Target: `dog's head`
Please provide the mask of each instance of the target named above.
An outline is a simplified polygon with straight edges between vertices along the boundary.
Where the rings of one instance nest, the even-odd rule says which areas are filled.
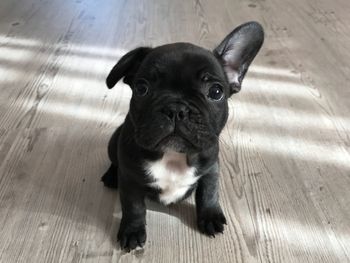
[[[129,114],[130,119],[135,129],[135,140],[138,145],[149,150],[165,151],[169,149],[181,152],[197,152],[210,147],[218,142],[218,137],[227,120],[228,114],[228,107],[227,100],[231,95],[240,91],[242,81],[252,61],[263,43],[264,35],[262,27],[257,22],[249,22],[238,27],[225,38],[213,52],[188,43],[177,43],[160,46],[155,48],[141,47],[135,49],[124,55],[111,71],[106,80],[107,85],[110,89],[122,78],[131,88],[133,93],[130,105]]]

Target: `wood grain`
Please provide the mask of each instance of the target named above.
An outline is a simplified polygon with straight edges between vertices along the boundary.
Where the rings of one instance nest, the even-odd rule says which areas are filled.
[[[283,0],[214,1],[204,0],[182,1],[117,1],[77,0],[73,1],[19,0],[2,0],[0,7],[0,262],[265,262],[350,262],[350,67],[348,62],[350,58],[350,2],[345,0],[330,1],[322,0],[301,1]],[[104,81],[109,70],[124,53],[137,46],[153,46],[176,41],[185,41],[212,48],[237,25],[250,20],[258,20],[266,30],[266,42],[247,75],[241,92],[230,99],[230,117],[221,137],[221,202],[228,221],[225,233],[213,239],[199,234],[196,228],[193,197],[182,203],[166,207],[149,202],[147,217],[148,240],[145,248],[128,254],[121,251],[116,242],[116,234],[121,216],[118,193],[104,188],[98,179],[109,165],[106,148],[109,137],[126,115],[131,92],[127,86],[119,84],[112,90],[107,90]]]

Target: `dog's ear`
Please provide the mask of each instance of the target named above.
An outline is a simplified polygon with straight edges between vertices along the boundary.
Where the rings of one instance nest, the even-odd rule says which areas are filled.
[[[262,45],[264,40],[264,32],[262,26],[256,22],[249,22],[239,26],[228,35],[225,38],[213,52],[222,65],[224,69],[229,82],[231,95],[240,91],[242,82],[250,64],[258,52]]]
[[[131,51],[124,55],[112,69],[107,77],[106,82],[107,86],[109,89],[113,88],[120,79],[124,77],[124,82],[130,86],[134,75],[137,71],[143,60],[146,56],[152,49],[148,47],[140,47]]]

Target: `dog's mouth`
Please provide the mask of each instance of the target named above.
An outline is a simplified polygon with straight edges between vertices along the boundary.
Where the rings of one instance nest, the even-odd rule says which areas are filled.
[[[164,151],[169,150],[173,150],[177,152],[180,152],[185,153],[191,150],[193,150],[197,148],[190,140],[185,137],[180,135],[173,132],[173,133],[170,134],[164,137],[156,144],[156,148],[161,150]]]
[[[147,125],[141,122],[137,127],[135,124],[135,142],[141,147],[147,150],[165,152],[169,150],[184,153],[195,153],[201,151],[215,143],[215,136],[208,125],[204,122],[199,120],[191,122],[190,120],[179,122],[171,123],[166,120],[161,121],[156,119],[156,120],[147,122]]]

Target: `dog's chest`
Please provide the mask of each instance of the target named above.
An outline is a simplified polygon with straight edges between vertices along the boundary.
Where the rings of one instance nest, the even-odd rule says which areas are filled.
[[[173,152],[168,152],[163,155],[162,159],[154,162],[150,162],[146,163],[146,171],[151,177],[154,181],[149,185],[153,187],[161,190],[159,197],[160,201],[166,205],[177,201],[183,197],[191,187],[198,180],[198,176],[196,176],[196,167],[189,167],[187,164],[186,155],[181,153]]]

